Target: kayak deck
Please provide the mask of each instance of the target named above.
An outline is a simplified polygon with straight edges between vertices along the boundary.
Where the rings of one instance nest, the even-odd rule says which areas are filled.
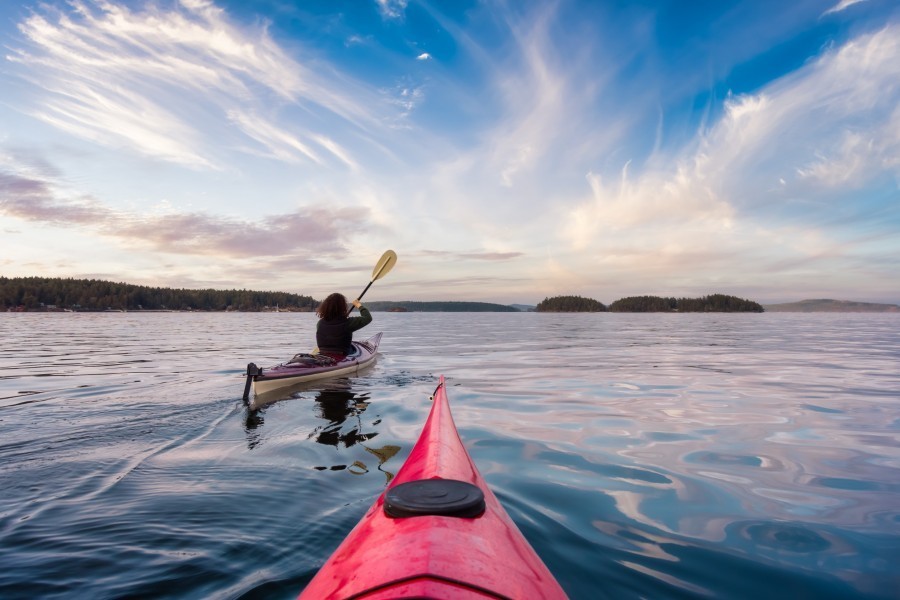
[[[248,396],[251,383],[255,394],[259,395],[300,383],[310,382],[333,377],[353,374],[374,362],[382,335],[381,331],[365,341],[353,341],[355,352],[338,361],[313,360],[314,355],[306,355],[311,358],[305,361],[287,362],[270,367],[259,368],[251,362],[247,369],[247,387],[245,387],[245,400]]]
[[[299,598],[547,598],[566,598],[565,594],[550,572],[525,539],[489,488],[462,444],[451,415],[442,376],[432,408],[421,435],[407,459],[387,488],[312,580]],[[429,488],[433,485],[446,486],[449,481],[463,489],[473,485],[482,496],[481,512],[476,516],[456,516],[441,514],[424,514],[396,517],[389,516],[392,493],[405,484]],[[425,490],[425,503],[455,504],[454,491]]]

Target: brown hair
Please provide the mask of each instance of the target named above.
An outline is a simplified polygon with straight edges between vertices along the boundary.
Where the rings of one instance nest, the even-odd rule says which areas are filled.
[[[321,302],[317,308],[316,313],[320,318],[327,320],[332,320],[346,317],[348,313],[347,299],[342,294],[338,293],[332,293]]]

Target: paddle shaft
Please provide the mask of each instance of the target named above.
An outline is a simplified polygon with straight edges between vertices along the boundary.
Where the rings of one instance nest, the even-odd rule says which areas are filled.
[[[357,298],[357,301],[361,300],[362,298],[374,282],[375,280],[374,278],[365,288],[359,295]],[[348,312],[348,317],[352,312],[355,307],[351,305],[351,306]]]

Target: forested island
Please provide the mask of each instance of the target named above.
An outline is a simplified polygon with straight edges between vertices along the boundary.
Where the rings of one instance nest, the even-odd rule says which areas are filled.
[[[608,308],[600,302],[596,300],[579,296],[555,296],[557,297],[546,298],[535,306],[535,312],[605,312]]]
[[[143,286],[92,279],[50,278],[33,277],[15,278],[0,277],[0,306],[2,310],[33,311],[37,310],[52,311],[151,311],[155,310],[202,311],[255,311],[272,310],[295,311],[314,311],[319,302],[309,296],[279,292],[265,292],[245,290],[177,289]]]
[[[627,297],[615,301],[607,307],[597,300],[575,296],[559,296],[545,299],[534,308],[538,312],[601,312],[605,311],[616,312],[764,312],[763,306],[753,301],[721,294],[713,294],[699,298],[683,298],[648,296]]]
[[[611,303],[608,311],[615,312],[760,312],[764,312],[763,306],[756,302],[722,294],[713,294],[697,298],[682,298],[647,296],[626,297]]]

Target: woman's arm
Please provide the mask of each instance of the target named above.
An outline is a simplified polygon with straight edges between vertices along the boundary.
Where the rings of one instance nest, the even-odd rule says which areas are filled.
[[[348,317],[348,327],[351,332],[362,328],[372,322],[373,318],[369,310],[364,306],[360,305],[359,307],[360,317]]]

